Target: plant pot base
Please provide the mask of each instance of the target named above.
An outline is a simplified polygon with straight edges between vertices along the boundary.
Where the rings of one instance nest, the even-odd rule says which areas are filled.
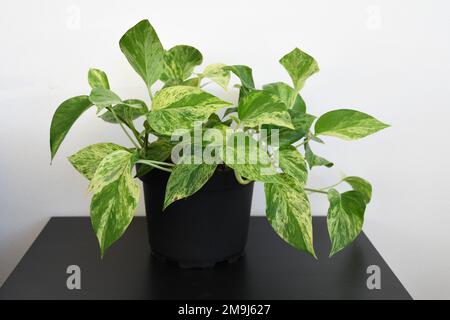
[[[151,253],[156,259],[163,263],[172,263],[177,264],[178,267],[184,269],[201,269],[214,268],[218,264],[227,263],[229,264],[237,262],[245,253],[245,250],[238,253],[223,259],[214,260],[206,261],[197,261],[179,260],[168,257],[158,253],[152,250]]]

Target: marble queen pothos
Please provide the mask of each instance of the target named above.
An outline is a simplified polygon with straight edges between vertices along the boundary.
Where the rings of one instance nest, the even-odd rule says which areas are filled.
[[[244,135],[249,139],[257,139],[261,129],[279,129],[279,150],[261,150],[270,158],[272,152],[278,152],[279,166],[275,168],[278,174],[270,176],[260,174],[260,164],[234,164],[223,156],[223,165],[235,171],[236,179],[241,183],[260,180],[265,186],[267,218],[273,228],[287,243],[316,257],[313,244],[311,211],[307,193],[318,192],[329,198],[328,229],[332,244],[331,256],[350,244],[362,230],[365,209],[371,199],[372,187],[365,179],[353,176],[344,177],[333,186],[317,189],[306,188],[308,171],[317,166],[332,167],[333,163],[313,153],[313,143],[323,143],[322,137],[329,136],[347,140],[361,139],[388,126],[367,114],[352,109],[339,109],[328,112],[318,118],[310,114],[303,99],[299,93],[308,78],[320,70],[314,58],[297,48],[282,57],[279,61],[291,78],[292,83],[276,82],[256,88],[250,66],[240,65],[211,64],[198,71],[204,58],[196,48],[186,45],[178,45],[166,50],[149,21],[143,20],[126,32],[120,40],[120,48],[130,64],[144,81],[152,104],[136,99],[123,99],[111,90],[107,75],[99,69],[90,69],[88,75],[90,94],[73,97],[63,102],[55,111],[50,128],[50,146],[52,159],[75,121],[87,110],[95,106],[100,120],[119,125],[130,140],[131,146],[120,146],[113,143],[99,143],[88,146],[68,158],[71,164],[90,181],[89,190],[93,195],[91,205],[91,221],[99,241],[102,256],[107,248],[122,236],[132,219],[139,200],[139,191],[132,171],[135,164],[141,163],[137,177],[153,169],[172,172],[166,190],[165,207],[198,191],[209,180],[218,164],[176,164],[168,162],[173,146],[170,136],[178,129],[192,130],[194,123],[201,122],[204,128],[230,128],[238,135]],[[238,102],[234,105],[207,92],[204,88],[207,84],[214,83],[226,90],[232,76],[241,82],[233,87],[238,89]],[[349,187],[350,191],[340,192],[335,187],[341,183]],[[144,120],[141,129],[134,121],[139,118]],[[155,84],[159,82],[162,88],[155,92]],[[195,183],[186,184],[187,178]]]

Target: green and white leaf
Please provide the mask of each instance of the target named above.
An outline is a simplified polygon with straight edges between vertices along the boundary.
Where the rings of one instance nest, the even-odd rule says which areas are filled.
[[[321,135],[332,136],[348,140],[354,140],[362,138],[388,127],[390,126],[383,123],[369,115],[355,110],[345,109],[339,109],[341,110],[336,110],[326,113],[319,118],[315,125],[315,131],[316,135]]]
[[[166,135],[171,135],[177,129],[192,129],[195,121],[206,121],[212,113],[213,113],[232,104],[222,100],[197,88],[186,86],[176,86],[162,89],[155,96],[153,100],[153,110],[148,114],[147,118],[151,127],[158,133]]]
[[[363,196],[365,203],[367,204],[371,201],[372,193],[372,187],[370,183],[366,180],[362,178],[354,176],[344,177],[343,181],[347,182],[353,189],[354,190],[360,192]]]
[[[68,159],[75,169],[89,180],[91,180],[101,161],[108,155],[118,150],[126,150],[126,148],[113,143],[97,143],[84,148],[68,158]]]
[[[285,183],[283,176],[277,169],[270,158],[268,154],[258,143],[255,139],[245,132],[234,132],[234,133],[227,135],[226,146],[222,154],[222,158],[225,164],[235,170],[237,174],[249,180],[266,182],[271,183]]]
[[[148,20],[142,20],[137,24],[126,32],[120,40],[120,48],[135,71],[141,76],[149,90],[154,83],[159,79],[163,71],[163,61],[165,52],[155,31]]]
[[[88,73],[88,81],[91,88],[99,88],[110,89],[109,81],[105,72],[99,69],[91,68]]]
[[[300,187],[304,187],[306,185],[308,177],[308,170],[306,162],[303,156],[295,147],[291,146],[286,146],[278,150],[279,156],[279,165],[283,172],[295,179],[297,183]]]
[[[320,166],[324,166],[330,168],[334,166],[334,163],[331,162],[326,159],[321,157],[314,154],[309,145],[310,144],[305,144],[305,157],[310,168],[311,170],[313,167]]]
[[[137,184],[131,175],[130,162],[128,162],[124,169],[119,170],[121,174],[113,181],[106,185],[100,190],[94,194],[91,203],[91,221],[99,242],[102,258],[107,248],[121,237],[131,222],[138,204],[139,198],[139,189]]]
[[[306,104],[302,98],[293,88],[286,84],[282,82],[278,82],[269,84],[263,86],[263,90],[268,92],[274,95],[282,101],[286,105],[288,109],[292,109],[299,113],[306,113]]]
[[[110,106],[112,105],[119,104],[123,103],[121,98],[111,90],[97,87],[98,88],[93,88],[90,94],[89,98],[92,103],[98,107],[98,112],[105,108]]]
[[[247,127],[253,128],[264,124],[273,125],[294,129],[288,110],[285,104],[268,92],[260,91],[253,91],[243,98],[238,107],[238,113],[240,121]]]
[[[227,90],[230,79],[230,71],[225,68],[228,67],[224,64],[218,63],[214,64],[212,64],[208,65],[200,75],[203,78],[207,78],[214,82],[224,89],[225,90]]]
[[[291,121],[294,126],[294,129],[290,129],[285,127],[281,127],[269,125],[263,125],[262,128],[267,130],[267,137],[269,138],[273,136],[272,130],[278,129],[278,138],[280,147],[291,145],[306,136],[316,117],[293,109],[289,109],[288,112],[291,118]]]
[[[303,189],[296,185],[271,184],[265,183],[266,207],[266,215],[270,224],[280,237],[292,246],[300,250],[310,253],[313,257],[317,258],[314,249],[313,242],[312,218],[310,204],[307,196]]]
[[[318,72],[319,68],[317,63],[314,58],[297,48],[295,49],[280,59],[280,63],[282,64],[289,74],[292,80],[294,87],[297,92],[302,89],[306,80],[312,75]]]
[[[168,207],[172,203],[176,201],[190,196],[199,190],[209,180],[216,170],[217,164],[207,164],[203,163],[199,164],[195,164],[193,157],[191,160],[191,164],[179,164],[175,166],[170,176],[167,184],[164,205],[164,209]]]
[[[243,65],[234,65],[230,66],[226,66],[225,69],[230,71],[234,73],[240,80],[243,87],[250,89],[255,89],[254,78],[253,80],[252,70],[250,67]]]
[[[98,166],[91,180],[88,190],[94,194],[99,192],[106,186],[110,184],[118,179],[126,172],[131,171],[131,163],[133,158],[133,154],[127,150],[118,150],[111,153],[104,157]]]
[[[68,132],[77,119],[88,109],[92,106],[92,104],[88,96],[78,96],[69,99],[65,101],[58,107],[53,116],[51,124],[50,133],[50,143],[51,159],[53,159],[56,153]]]
[[[144,101],[135,99],[129,99],[122,101],[125,103],[120,103],[116,105],[112,108],[115,114],[120,118],[124,119],[127,123],[131,123],[134,120],[138,118],[147,114],[148,112],[148,108]],[[100,118],[107,122],[112,123],[118,123],[115,117],[110,110],[100,115]]]
[[[163,72],[160,78],[163,82],[169,82],[167,81],[176,82],[179,84],[185,80],[190,77],[195,67],[201,64],[203,60],[202,53],[201,55],[200,51],[193,47],[185,45],[178,45],[165,52],[164,59],[164,65]]]
[[[349,191],[341,194],[334,189],[330,189],[328,193],[328,197],[330,204],[327,220],[328,230],[332,244],[332,248],[330,253],[330,257],[332,256],[353,242],[362,230],[364,219],[364,214],[366,207],[363,194],[357,191]]]

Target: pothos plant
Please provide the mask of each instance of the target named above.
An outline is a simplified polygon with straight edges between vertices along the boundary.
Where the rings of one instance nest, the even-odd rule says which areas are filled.
[[[107,248],[120,238],[132,220],[139,198],[139,189],[135,178],[155,169],[171,172],[166,189],[164,209],[175,201],[188,197],[198,191],[214,173],[219,164],[193,163],[174,163],[169,160],[174,144],[170,136],[178,129],[193,130],[194,123],[202,122],[202,128],[228,128],[238,135],[243,135],[249,139],[257,139],[262,129],[277,129],[279,145],[278,152],[278,166],[271,162],[273,151],[258,146],[260,154],[267,158],[265,162],[237,164],[221,152],[222,167],[234,171],[238,182],[260,181],[264,183],[267,217],[274,230],[289,244],[316,257],[313,245],[312,219],[308,193],[315,192],[327,195],[330,204],[327,221],[332,245],[331,256],[350,244],[362,230],[365,210],[371,199],[372,187],[365,179],[353,176],[346,177],[331,187],[312,189],[306,187],[308,171],[318,166],[332,167],[333,163],[315,154],[312,149],[312,143],[324,143],[320,137],[331,136],[347,140],[361,139],[388,126],[366,113],[348,109],[333,110],[317,118],[307,112],[305,103],[299,93],[308,78],[320,70],[314,58],[297,48],[281,58],[280,62],[291,78],[292,84],[277,82],[265,85],[260,89],[256,88],[250,67],[242,65],[209,64],[200,73],[193,70],[202,64],[202,54],[192,46],[181,45],[165,50],[152,26],[147,20],[143,20],[127,31],[120,40],[120,48],[131,65],[144,81],[150,98],[151,108],[146,102],[136,99],[123,99],[111,90],[107,75],[99,69],[90,69],[88,75],[90,94],[73,97],[63,102],[54,113],[50,131],[50,147],[52,160],[74,122],[87,110],[94,106],[101,120],[119,125],[133,146],[121,146],[110,142],[93,144],[68,157],[71,164],[90,181],[88,190],[93,194],[89,213],[99,242],[102,256]],[[212,81],[226,90],[232,74],[240,80],[238,101],[235,106],[202,89]],[[341,193],[334,186],[346,182],[352,190]],[[234,147],[226,144],[222,147],[234,154]],[[156,92],[154,87],[157,82],[163,83]],[[135,164],[140,164],[140,169],[134,174]],[[141,125],[141,129],[134,121],[140,118]]]

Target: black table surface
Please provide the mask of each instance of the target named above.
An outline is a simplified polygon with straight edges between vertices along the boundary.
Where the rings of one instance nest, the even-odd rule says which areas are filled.
[[[319,261],[287,245],[274,232],[264,217],[252,217],[246,254],[234,263],[224,263],[209,269],[181,269],[175,264],[162,262],[151,255],[147,237],[145,218],[139,217],[135,218],[123,238],[110,248],[104,258],[100,260],[97,242],[88,217],[52,217],[44,229],[0,290],[0,299],[264,299],[412,299],[408,293],[366,236],[362,233],[352,245],[332,258],[328,258],[330,243],[324,217],[314,217],[314,240]],[[66,271],[69,265],[78,265],[81,271],[81,290],[68,290],[66,284],[69,275]],[[381,288],[369,290],[366,283],[369,276],[366,269],[373,264],[380,268]]]

